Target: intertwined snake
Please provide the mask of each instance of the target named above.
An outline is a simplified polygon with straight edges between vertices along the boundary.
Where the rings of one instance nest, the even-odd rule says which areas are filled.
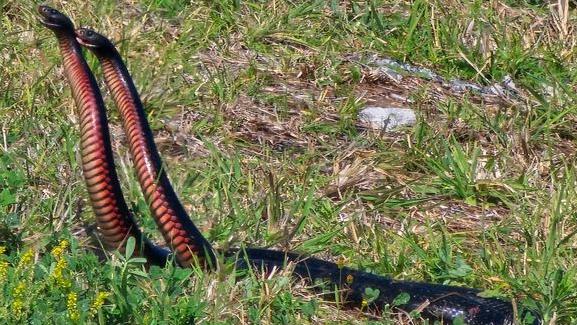
[[[322,281],[337,289],[341,295],[341,300],[349,306],[360,306],[364,300],[367,288],[378,289],[378,296],[370,302],[369,309],[377,311],[403,293],[407,293],[411,299],[399,308],[409,311],[419,308],[423,317],[450,323],[459,318],[466,324],[513,324],[514,315],[511,303],[503,300],[479,297],[479,290],[420,282],[397,281],[373,274],[345,267],[329,262],[288,252],[254,248],[215,251],[189,218],[172,187],[160,158],[136,88],[122,59],[112,43],[105,37],[91,30],[82,28],[75,31],[73,24],[67,16],[47,6],[39,6],[40,22],[55,33],[63,60],[64,69],[76,103],[81,137],[80,145],[83,173],[101,237],[107,248],[123,250],[127,237],[135,237],[140,243],[138,253],[147,258],[152,264],[163,265],[170,261],[170,252],[154,245],[143,237],[123,198],[114,164],[105,108],[97,83],[82,55],[80,43],[94,53],[101,63],[106,83],[120,112],[139,183],[159,229],[180,266],[189,267],[197,263],[209,269],[217,267],[217,254],[233,260],[237,268],[254,267],[260,269],[285,268],[291,261],[293,275],[313,282]]]

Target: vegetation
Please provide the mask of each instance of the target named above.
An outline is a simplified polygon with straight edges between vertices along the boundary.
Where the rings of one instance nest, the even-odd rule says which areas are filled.
[[[70,16],[78,26],[90,26],[116,40],[138,86],[174,186],[199,227],[216,247],[241,246],[288,248],[399,279],[425,281],[486,289],[485,294],[510,299],[543,315],[546,324],[572,324],[577,322],[577,284],[576,97],[577,62],[575,10],[565,1],[451,1],[429,0],[399,1],[250,1],[228,0],[198,1],[158,0],[89,2],[74,0],[49,3]],[[362,310],[345,310],[291,280],[287,272],[267,276],[256,272],[238,281],[230,267],[211,274],[198,269],[145,268],[142,258],[103,252],[94,236],[94,221],[79,166],[77,116],[53,35],[36,22],[34,1],[0,0],[0,192],[0,318],[9,323],[246,323],[281,324],[342,322],[379,324],[422,323],[418,316],[399,313],[393,306],[376,318]],[[514,97],[455,91],[434,80],[407,73],[399,83],[379,72],[373,58],[391,58],[435,71],[447,80],[455,78],[488,87],[511,77],[519,93]],[[146,235],[161,242],[135,179],[116,112],[106,93],[120,176]],[[365,105],[404,105],[417,110],[417,125],[386,134],[362,128],[357,112]],[[98,78],[102,79],[95,57],[86,54]]]

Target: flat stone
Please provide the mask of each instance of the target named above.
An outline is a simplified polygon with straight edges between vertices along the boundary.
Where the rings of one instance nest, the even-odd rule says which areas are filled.
[[[412,125],[416,123],[416,116],[413,110],[408,108],[388,107],[367,106],[359,112],[359,116],[360,120],[368,124],[370,128],[382,130],[386,131],[390,131],[400,126]]]

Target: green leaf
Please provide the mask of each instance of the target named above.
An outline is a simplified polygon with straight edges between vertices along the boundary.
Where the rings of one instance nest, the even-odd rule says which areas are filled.
[[[0,206],[8,206],[8,205],[16,203],[16,201],[14,195],[7,189],[3,189],[0,193]]]
[[[129,260],[129,263],[136,264],[145,264],[147,262],[146,258],[140,257],[134,257]]]
[[[148,278],[148,273],[142,270],[138,269],[133,269],[129,270],[129,272],[130,274],[138,276],[144,278]]]
[[[365,299],[366,299],[368,303],[370,303],[377,299],[379,297],[380,291],[379,289],[375,289],[368,287],[366,288],[365,289],[365,293],[364,291]]]
[[[453,320],[453,324],[456,325],[464,325],[466,324],[464,319],[463,316],[458,316]]]
[[[132,236],[127,239],[125,251],[125,256],[127,260],[130,259],[134,252],[135,248],[135,240]]]
[[[316,311],[318,307],[318,303],[317,300],[313,299],[314,300],[309,301],[302,305],[301,309],[304,315],[310,318],[315,315]]]
[[[399,306],[404,305],[408,303],[410,299],[410,295],[408,293],[404,292],[403,292],[400,294],[393,300],[392,305],[395,306]]]

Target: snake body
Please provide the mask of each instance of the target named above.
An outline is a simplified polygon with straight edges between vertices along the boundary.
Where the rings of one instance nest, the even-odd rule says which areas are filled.
[[[47,6],[39,6],[38,10],[41,17],[41,23],[55,33],[63,60],[64,71],[70,85],[76,103],[80,129],[80,148],[82,169],[92,208],[96,217],[97,224],[103,243],[107,248],[123,250],[125,241],[130,236],[135,237],[138,242],[142,242],[142,255],[153,257],[151,263],[165,265],[168,252],[153,245],[149,241],[144,239],[124,199],[116,172],[110,140],[106,112],[101,94],[95,79],[82,55],[81,48],[75,38],[74,26],[68,17]]]
[[[509,302],[490,298],[484,298],[479,296],[480,291],[475,289],[409,281],[398,281],[370,273],[346,267],[341,267],[334,263],[314,258],[301,256],[297,254],[275,251],[266,249],[250,248],[236,258],[236,263],[239,268],[252,267],[269,269],[280,266],[278,262],[286,259],[294,264],[293,274],[305,279],[311,283],[315,283],[319,281],[339,290],[340,294],[340,300],[353,307],[358,307],[367,301],[367,289],[378,293],[368,305],[369,310],[378,311],[385,305],[391,305],[395,299],[403,293],[408,294],[409,298],[407,302],[397,307],[408,312],[422,308],[421,316],[436,321],[452,322],[459,318],[466,324],[477,325],[491,325],[513,324],[514,316],[512,306]]]
[[[512,324],[514,315],[511,303],[497,299],[480,297],[478,290],[474,289],[424,283],[394,280],[373,274],[345,267],[329,262],[292,253],[265,249],[249,248],[222,252],[225,257],[233,260],[239,269],[251,267],[268,270],[285,267],[289,261],[292,266],[292,274],[313,283],[320,281],[339,291],[343,302],[356,307],[368,302],[368,308],[378,310],[387,304],[391,304],[402,292],[409,295],[407,302],[398,307],[406,311],[418,309],[425,318],[450,322],[461,318],[465,324],[479,325],[484,324]],[[76,31],[77,40],[96,55],[103,66],[103,72],[108,86],[120,111],[140,184],[159,228],[168,243],[176,252],[177,261],[183,266],[190,266],[196,258],[212,264],[215,260],[214,253],[210,245],[190,220],[179,201],[165,173],[133,81],[117,50],[107,38],[89,29],[80,29]],[[78,86],[82,80],[90,85],[84,92],[99,92],[85,63],[81,73],[68,73],[82,69],[76,68],[66,68],[81,116],[89,95],[79,95],[83,88]],[[123,222],[105,223],[105,232],[131,234],[139,234],[132,217],[125,217]],[[92,109],[94,121],[103,125],[81,123],[81,133],[94,129],[105,131],[106,119],[102,104],[99,109]],[[70,61],[83,61],[77,46],[72,50],[62,51],[65,65],[71,65]],[[145,252],[147,257],[153,260],[166,261],[166,251],[149,247]],[[125,204],[118,189],[119,198],[107,201],[105,205],[115,211],[117,204]],[[104,207],[101,201],[91,198],[91,202],[99,219],[98,211]],[[100,169],[113,169],[112,156],[108,159],[100,158],[108,163]],[[82,154],[91,154],[92,150],[84,150],[85,145],[81,144]],[[377,293],[367,300],[368,288]],[[98,139],[109,142],[109,137],[99,134]],[[97,153],[94,157],[105,157],[105,150]],[[87,180],[88,191],[95,186]],[[115,174],[109,171],[110,178],[116,178]],[[67,33],[66,42],[71,43]],[[89,168],[91,159],[86,161]]]

